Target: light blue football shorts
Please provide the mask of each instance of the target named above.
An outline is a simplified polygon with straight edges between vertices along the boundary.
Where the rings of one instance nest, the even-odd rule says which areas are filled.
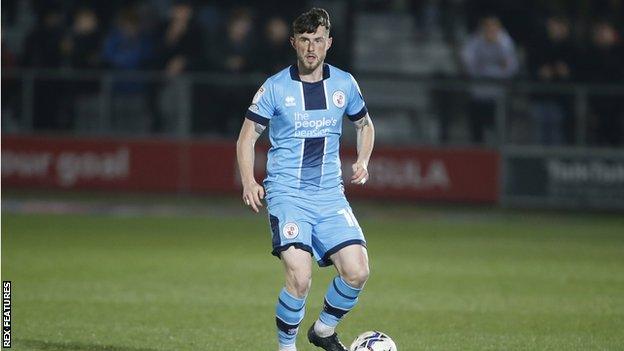
[[[267,194],[266,198],[272,237],[272,254],[279,258],[281,252],[293,246],[309,252],[317,261],[320,267],[332,265],[330,256],[347,246],[354,245],[361,245],[366,247],[366,242],[362,231],[344,194],[341,190],[321,191],[315,192],[294,190],[287,193]]]

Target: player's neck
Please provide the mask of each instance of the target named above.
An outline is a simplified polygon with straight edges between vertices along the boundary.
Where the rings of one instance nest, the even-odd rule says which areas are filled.
[[[323,78],[323,74],[324,64],[323,62],[319,65],[313,70],[309,71],[298,62],[297,64],[298,68],[299,77],[303,83],[304,82],[313,83],[321,81]]]

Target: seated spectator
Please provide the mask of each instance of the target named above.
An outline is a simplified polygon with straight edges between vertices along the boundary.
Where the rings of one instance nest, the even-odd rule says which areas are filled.
[[[573,78],[577,53],[571,39],[569,22],[566,18],[555,16],[545,19],[545,32],[543,36],[534,41],[536,43],[529,49],[529,68],[531,77],[537,81],[546,83],[553,82],[568,82]],[[568,99],[560,94],[541,93],[535,95],[532,107],[532,115],[535,127],[535,141],[545,145],[555,145],[564,143],[564,127],[570,127],[574,119],[568,118],[571,113],[567,108],[569,104]]]
[[[512,39],[503,27],[498,18],[494,16],[488,16],[481,19],[479,29],[467,41],[461,51],[461,57],[464,68],[470,78],[477,79],[492,79],[501,80],[508,79],[514,76],[518,70],[518,61],[515,46]],[[472,91],[472,98],[469,109],[471,140],[476,143],[484,143],[484,133],[485,129],[494,125],[496,102],[505,92],[497,87],[477,86]]]

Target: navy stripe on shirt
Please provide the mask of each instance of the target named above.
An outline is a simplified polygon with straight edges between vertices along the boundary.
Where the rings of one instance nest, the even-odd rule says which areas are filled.
[[[312,83],[302,82],[303,88],[304,100],[305,106],[305,110],[323,110],[327,108],[325,92],[323,81]]]
[[[325,137],[319,138],[306,138],[304,146],[301,168],[301,181],[304,182],[319,185],[321,180],[325,141]]]
[[[259,115],[249,110],[247,110],[245,117],[250,120],[254,122],[258,123],[264,126],[268,126],[270,120],[269,119]]]

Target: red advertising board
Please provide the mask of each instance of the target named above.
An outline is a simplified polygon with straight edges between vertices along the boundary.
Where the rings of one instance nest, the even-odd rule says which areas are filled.
[[[347,185],[347,191],[350,195],[383,198],[405,198],[450,201],[493,202],[498,201],[499,187],[499,157],[497,152],[478,149],[444,149],[422,148],[376,148],[369,165],[369,172],[371,176],[365,187],[351,185]],[[350,166],[356,158],[355,151],[346,152],[342,152],[343,174],[351,174]]]
[[[29,187],[75,189],[99,189],[103,190],[237,193],[240,189],[236,167],[234,142],[197,141],[157,139],[98,139],[10,136],[3,136],[2,141],[2,185],[6,187]],[[347,194],[359,197],[461,201],[496,202],[498,198],[499,156],[495,151],[455,149],[394,148],[376,148],[369,166],[371,178],[365,187],[353,186],[345,181]],[[355,149],[342,152],[343,172],[346,179],[351,175],[351,164],[355,158]],[[259,147],[256,156],[257,174],[259,181],[263,175],[266,147]]]

